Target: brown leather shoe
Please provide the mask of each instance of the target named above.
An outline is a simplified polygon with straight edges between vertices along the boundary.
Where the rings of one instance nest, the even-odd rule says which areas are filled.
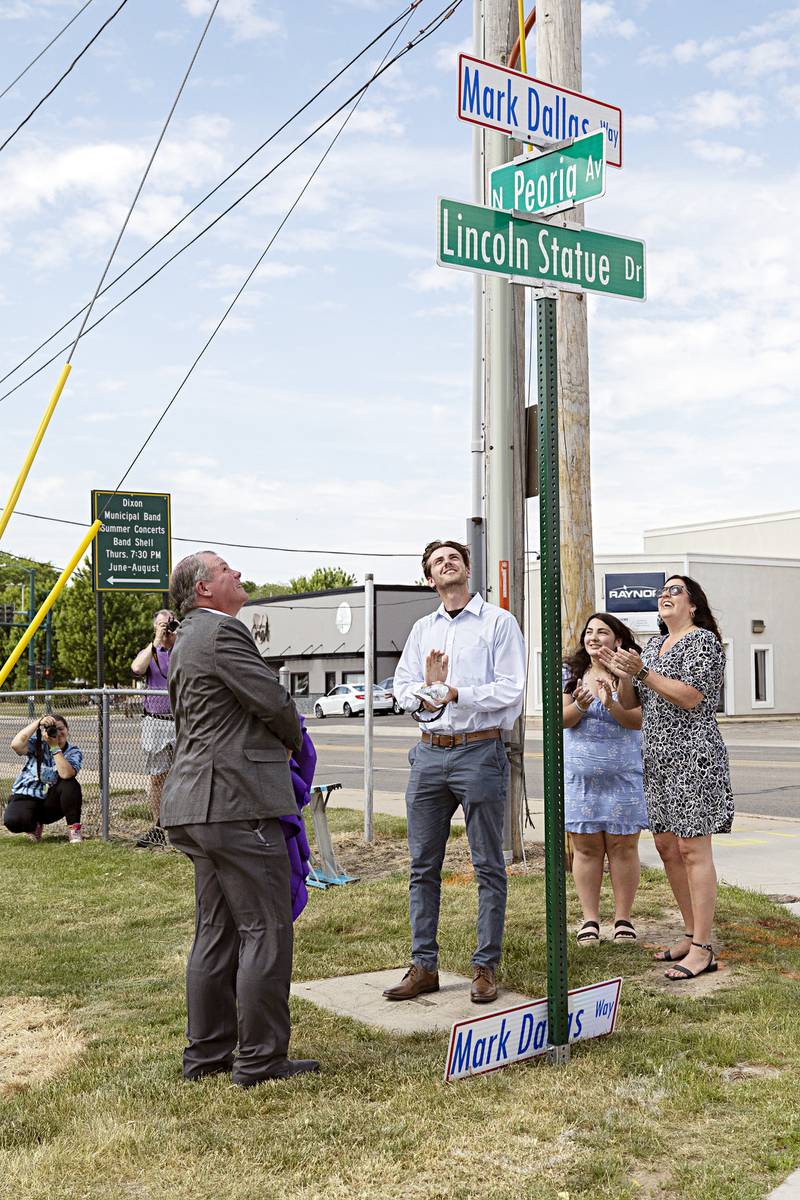
[[[416,998],[419,994],[434,992],[439,990],[439,979],[438,972],[431,972],[413,963],[400,984],[383,991],[384,998],[394,1001],[406,1000]]]
[[[470,997],[473,1003],[485,1003],[497,1000],[498,992],[494,967],[475,965],[473,971],[473,978]]]

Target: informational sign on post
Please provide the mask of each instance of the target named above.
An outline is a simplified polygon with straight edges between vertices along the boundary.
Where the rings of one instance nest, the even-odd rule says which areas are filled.
[[[171,566],[170,496],[166,494],[103,491],[95,490],[92,494],[92,518],[104,521],[95,539],[93,549],[93,579],[95,591],[168,591]]]
[[[503,275],[519,283],[548,285],[567,290],[593,292],[616,297],[644,301],[646,293],[644,241],[581,228],[563,227],[476,205],[440,198],[438,202],[438,245],[437,260],[440,265],[458,269]]]
[[[621,108],[463,53],[459,57],[458,88],[458,116],[461,120],[504,133],[529,143],[544,145],[580,137],[595,129],[601,129],[607,141],[607,160],[610,166],[622,167],[622,113]]]
[[[448,1082],[491,1071],[544,1054],[552,1048],[549,1036],[548,999],[540,999],[520,1006],[455,1023],[451,1030],[444,1079]],[[569,1044],[612,1033],[616,1025],[622,978],[614,979],[568,992],[568,1040]]]

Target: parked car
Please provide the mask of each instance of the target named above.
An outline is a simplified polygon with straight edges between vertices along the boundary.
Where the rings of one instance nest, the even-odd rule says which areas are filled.
[[[392,711],[398,715],[402,714],[404,710],[396,699],[393,694],[394,676],[391,676],[380,682],[377,686],[391,693],[392,693],[393,706]]]
[[[365,689],[363,684],[343,684],[335,687],[325,696],[320,697],[314,704],[314,715],[319,718],[342,714],[347,717],[352,717],[365,712]],[[375,713],[392,711],[394,702],[391,693],[376,685],[373,688],[373,709]]]

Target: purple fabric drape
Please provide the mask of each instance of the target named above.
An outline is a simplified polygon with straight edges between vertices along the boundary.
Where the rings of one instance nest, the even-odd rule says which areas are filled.
[[[309,873],[309,865],[311,853],[302,816],[302,810],[309,802],[317,759],[316,752],[301,715],[300,720],[303,731],[303,745],[300,751],[292,755],[289,764],[297,807],[297,815],[280,816],[290,862],[293,920],[296,920],[307,904],[308,893],[305,881]]]

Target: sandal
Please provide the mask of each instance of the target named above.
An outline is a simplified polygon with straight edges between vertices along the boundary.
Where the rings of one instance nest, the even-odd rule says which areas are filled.
[[[600,927],[598,922],[592,920],[585,921],[576,934],[576,940],[579,945],[586,945],[592,943],[599,943],[600,939]]]
[[[654,960],[658,962],[674,962],[682,960],[689,953],[688,949],[685,954],[673,955],[668,947],[666,950],[657,952],[654,956]],[[691,943],[694,934],[685,930],[684,937],[689,939]]]
[[[613,939],[616,942],[632,942],[637,940],[637,934],[635,929],[631,922],[626,919],[615,920]]]
[[[709,961],[707,965],[694,973],[684,966],[679,965],[671,969],[681,974],[675,975],[671,975],[665,971],[665,977],[673,983],[683,982],[688,979],[689,980],[694,979],[703,974],[716,972],[718,968],[718,964],[715,959],[712,945],[692,942],[692,945],[707,950],[709,954]]]

